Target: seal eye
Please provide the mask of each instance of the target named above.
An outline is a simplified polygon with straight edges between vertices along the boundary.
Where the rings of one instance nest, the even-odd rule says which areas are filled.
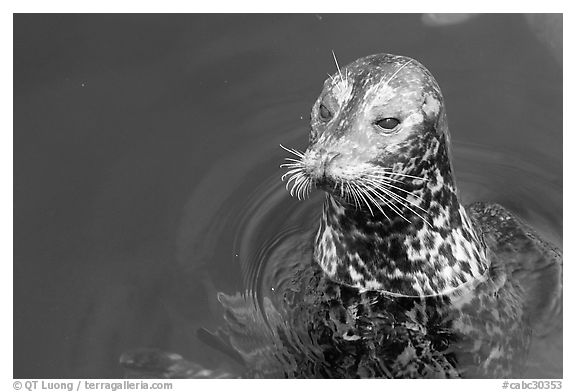
[[[394,118],[386,118],[376,122],[375,125],[385,130],[391,130],[395,128],[400,122],[398,119]]]
[[[332,113],[328,110],[324,104],[320,104],[319,110],[320,116],[322,120],[327,121],[331,119],[332,117]]]

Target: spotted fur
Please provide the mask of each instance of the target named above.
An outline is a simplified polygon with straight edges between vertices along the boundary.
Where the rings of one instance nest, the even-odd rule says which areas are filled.
[[[201,334],[246,367],[243,377],[382,377],[391,378],[522,377],[522,365],[530,346],[531,333],[548,331],[562,315],[562,280],[561,253],[499,205],[480,203],[464,208],[459,201],[449,155],[449,135],[443,98],[434,77],[420,64],[409,58],[384,54],[359,59],[329,78],[312,110],[310,145],[305,153],[286,149],[297,156],[289,165],[294,194],[300,198],[313,184],[328,192],[316,236],[306,231],[268,256],[284,271],[291,271],[291,278],[275,284],[274,299],[265,296],[254,302],[252,295],[218,296],[225,309],[225,325],[215,334]],[[385,173],[388,200],[360,193],[351,185],[368,180],[373,172]],[[180,358],[168,357],[169,369],[160,369],[164,375],[207,375]],[[382,133],[373,122],[382,117],[397,117],[401,120],[395,131]],[[151,360],[129,362],[130,366],[149,376]],[[320,115],[321,104],[333,115],[323,120]],[[155,375],[159,365],[153,361]]]
[[[384,291],[397,296],[430,296],[449,293],[483,279],[489,265],[483,240],[476,232],[464,208],[459,203],[448,152],[449,136],[441,91],[431,74],[417,61],[400,56],[377,55],[357,60],[326,81],[324,90],[313,107],[310,144],[302,159],[305,171],[313,183],[320,183],[328,193],[316,242],[314,257],[329,277],[338,282],[361,289]],[[376,199],[380,206],[369,210],[350,204],[349,191],[341,184],[345,181],[370,181],[370,172],[377,168],[389,168],[391,181],[397,181],[396,185],[389,188],[391,193],[389,203]],[[395,133],[385,134],[374,129],[373,122],[382,117],[396,117],[401,121]],[[328,123],[318,113],[320,104],[331,109],[335,115]],[[401,204],[404,195],[408,201]]]
[[[542,296],[519,282],[520,271],[530,274],[546,266],[556,290],[543,301],[556,316],[561,292],[559,253],[550,253],[546,245],[499,206],[478,204],[468,211],[460,204],[450,160],[448,127],[443,97],[434,77],[419,62],[402,56],[376,55],[357,60],[326,81],[324,88],[312,110],[310,145],[302,157],[303,170],[311,182],[327,192],[320,224],[314,242],[313,258],[319,267],[304,269],[296,279],[302,296],[288,300],[294,331],[306,331],[309,337],[319,330],[330,334],[325,349],[335,354],[323,358],[322,366],[315,362],[315,374],[333,377],[347,375],[389,377],[507,377],[517,375],[530,344],[531,327],[536,325],[532,298]],[[401,183],[401,187],[390,187],[392,202],[374,198],[369,201],[381,204],[376,209],[356,201],[345,184],[350,181],[364,181],[373,170],[389,169],[390,179]],[[502,257],[503,241],[530,244],[517,258],[538,261],[520,266]],[[395,132],[384,133],[376,131],[373,122],[382,117],[400,118],[400,124]],[[327,121],[319,116],[320,104],[332,111],[333,117]],[[291,376],[307,374],[300,365]],[[290,345],[293,340],[285,338],[278,346]],[[408,203],[395,203],[404,194]],[[499,220],[486,219],[487,211]],[[512,223],[513,229],[501,223]]]

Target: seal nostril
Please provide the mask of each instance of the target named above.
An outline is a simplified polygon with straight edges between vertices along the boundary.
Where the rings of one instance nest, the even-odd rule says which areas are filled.
[[[322,161],[321,168],[322,178],[325,179],[328,166],[334,159],[341,155],[341,153],[327,153],[323,159]]]

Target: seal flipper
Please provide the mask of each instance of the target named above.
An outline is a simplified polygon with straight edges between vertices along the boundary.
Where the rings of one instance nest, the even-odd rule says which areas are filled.
[[[545,335],[562,323],[562,255],[561,251],[543,239],[530,227],[499,204],[477,202],[468,207],[470,213],[479,226],[483,234],[493,239],[495,256],[502,260],[508,272],[521,284],[525,294],[524,302],[527,316],[536,335]]]

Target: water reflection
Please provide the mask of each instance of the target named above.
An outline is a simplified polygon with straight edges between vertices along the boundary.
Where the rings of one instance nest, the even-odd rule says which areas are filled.
[[[368,54],[386,51],[412,56],[428,66],[438,79],[446,97],[454,147],[456,175],[465,201],[487,200],[500,202],[527,220],[549,240],[561,245],[562,217],[562,75],[559,65],[534,37],[523,18],[516,15],[487,15],[471,23],[443,29],[423,26],[419,15],[242,15],[118,16],[29,16],[15,19],[14,78],[14,233],[14,376],[20,378],[122,376],[116,362],[121,352],[131,347],[153,346],[176,352],[214,369],[227,359],[196,340],[195,329],[221,324],[221,308],[216,299],[216,291],[232,293],[253,287],[261,304],[264,296],[274,299],[271,289],[286,273],[268,255],[296,231],[315,222],[322,198],[319,192],[302,204],[289,197],[280,182],[281,144],[302,148],[306,147],[308,114],[327,72],[334,72],[331,48],[343,64]],[[543,351],[560,344],[543,344]]]

